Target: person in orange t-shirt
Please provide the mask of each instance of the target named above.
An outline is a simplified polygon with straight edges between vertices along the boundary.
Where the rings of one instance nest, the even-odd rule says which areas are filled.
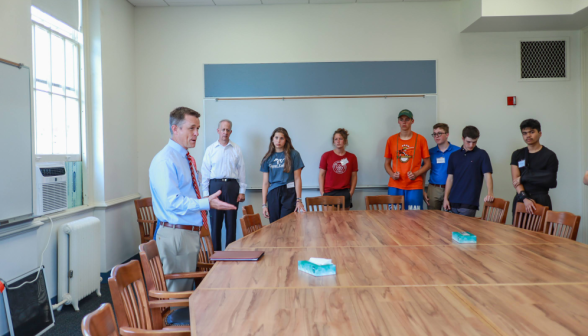
[[[398,123],[401,129],[400,133],[393,135],[387,140],[385,154],[385,168],[390,177],[388,184],[388,195],[404,195],[404,209],[410,209],[419,210],[423,208],[423,176],[431,168],[430,156],[426,139],[422,136],[411,130],[414,119],[411,111],[404,109],[398,114]]]

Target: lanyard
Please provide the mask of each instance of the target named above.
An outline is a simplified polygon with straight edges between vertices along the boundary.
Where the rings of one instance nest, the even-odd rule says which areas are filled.
[[[414,163],[414,158],[417,148],[416,150],[417,145],[418,135],[416,132],[413,132],[413,134],[415,138],[415,143],[414,148],[413,155],[411,158],[411,166],[409,171],[413,171],[412,170]],[[400,134],[399,132],[397,139],[397,143],[396,147],[397,151],[396,152],[397,154],[396,157],[398,161],[400,158],[398,147],[399,145]],[[400,168],[400,163],[398,163],[398,168]],[[394,171],[394,167],[392,167],[393,169]]]

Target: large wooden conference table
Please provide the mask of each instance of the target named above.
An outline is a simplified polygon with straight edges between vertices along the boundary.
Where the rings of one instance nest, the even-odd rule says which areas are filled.
[[[217,262],[190,299],[190,316],[192,335],[523,335],[588,335],[588,247],[574,241],[439,211],[345,211],[292,214],[230,245],[229,250],[263,250],[266,254],[257,262]],[[330,258],[337,267],[337,275],[317,277],[298,271],[297,262],[312,257]],[[478,245],[462,245],[451,242],[452,231],[468,231],[478,236]]]

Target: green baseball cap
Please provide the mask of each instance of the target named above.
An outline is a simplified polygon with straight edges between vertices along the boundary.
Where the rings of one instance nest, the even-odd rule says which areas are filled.
[[[403,109],[403,110],[399,112],[398,117],[399,118],[403,116],[406,116],[414,120],[413,115],[411,111],[407,109]]]

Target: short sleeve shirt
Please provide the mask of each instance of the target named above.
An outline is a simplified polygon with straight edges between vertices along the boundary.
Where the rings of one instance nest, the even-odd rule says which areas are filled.
[[[440,185],[445,185],[447,178],[447,167],[449,160],[450,155],[454,152],[460,150],[460,147],[449,143],[449,147],[445,151],[441,151],[438,146],[433,147],[429,149],[429,152],[431,160],[431,168],[430,172],[429,183]]]
[[[326,171],[324,188],[325,194],[334,190],[348,189],[350,188],[352,172],[358,172],[358,164],[356,156],[354,154],[347,152],[342,156],[337,155],[334,151],[328,151],[323,154],[321,158],[319,168]]]
[[[463,147],[458,151],[454,152],[450,156],[447,169],[447,173],[453,175],[453,183],[448,200],[452,204],[457,204],[468,205],[478,210],[479,206],[479,200],[484,178],[484,174],[488,173],[492,173],[492,168],[489,156],[485,150],[476,147],[471,151],[466,151]]]
[[[388,186],[404,190],[414,190],[423,189],[423,175],[419,176],[414,180],[410,180],[406,174],[410,171],[414,172],[420,169],[422,160],[430,157],[427,140],[422,136],[413,131],[413,136],[408,140],[404,140],[400,139],[399,134],[395,134],[388,139],[386,144],[385,157],[392,159],[392,168],[394,172],[400,172],[400,178],[396,180],[389,178]]]
[[[269,173],[269,181],[270,185],[268,192],[278,187],[294,182],[294,171],[305,167],[299,153],[295,150],[290,151],[292,162],[292,167],[289,173],[284,173],[285,156],[285,152],[277,152],[271,155],[267,160],[262,163],[260,171]]]
[[[519,167],[520,174],[523,175],[527,168],[531,170],[548,170],[557,173],[559,163],[556,154],[543,145],[542,149],[535,153],[529,153],[528,148],[524,148],[514,151],[512,155],[510,164]],[[538,192],[548,192],[550,188],[539,186],[529,183],[523,183],[526,192],[531,194]]]

